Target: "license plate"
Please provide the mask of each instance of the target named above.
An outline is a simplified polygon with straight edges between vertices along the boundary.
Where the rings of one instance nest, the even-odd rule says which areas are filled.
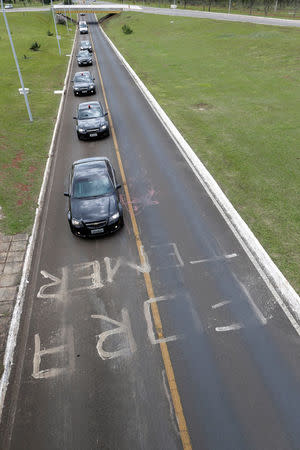
[[[87,90],[82,90],[82,93],[87,93]]]
[[[97,135],[97,133],[90,133],[89,136],[92,137],[96,137]]]
[[[91,234],[99,234],[104,232],[104,229],[102,228],[98,229],[91,230]]]

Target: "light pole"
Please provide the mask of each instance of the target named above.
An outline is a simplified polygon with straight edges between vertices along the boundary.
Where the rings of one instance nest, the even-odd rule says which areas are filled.
[[[59,55],[61,55],[61,50],[59,40],[57,29],[56,23],[54,15],[53,3],[52,0],[51,1],[51,7],[52,13],[55,29],[57,41],[59,51]],[[0,0],[2,1],[4,0]]]
[[[228,14],[230,14],[231,8],[231,0],[229,0],[228,10]]]
[[[12,50],[16,65],[21,85],[23,94],[24,94],[25,101],[29,117],[29,119],[32,123],[33,120],[28,100],[27,95],[27,93],[24,86],[23,80],[18,61],[14,46],[11,35],[8,22],[7,19],[6,14],[3,3],[3,0],[1,0],[1,7],[4,19]]]

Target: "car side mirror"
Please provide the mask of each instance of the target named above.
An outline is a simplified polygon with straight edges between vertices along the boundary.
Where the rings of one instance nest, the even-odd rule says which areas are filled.
[[[122,186],[123,185],[119,184],[116,186],[116,189],[120,189]]]
[[[93,77],[93,81],[95,81],[95,77]]]
[[[69,193],[68,192],[64,192],[64,196],[65,196],[69,197]]]
[[[104,116],[108,116],[108,112],[106,112],[105,111]]]
[[[72,118],[76,120],[78,118],[76,116],[72,116],[74,117]]]

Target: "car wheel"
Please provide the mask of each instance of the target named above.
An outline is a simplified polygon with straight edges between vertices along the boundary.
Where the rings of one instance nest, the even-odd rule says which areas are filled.
[[[80,133],[77,132],[78,139],[81,140],[82,140],[82,138],[80,134]]]
[[[109,137],[110,135],[110,130],[108,129],[106,136]]]

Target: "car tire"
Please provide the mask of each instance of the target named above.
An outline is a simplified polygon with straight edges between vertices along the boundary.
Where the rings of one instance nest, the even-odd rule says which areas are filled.
[[[82,138],[80,134],[81,133],[77,133],[78,139],[81,140],[82,140]]]

